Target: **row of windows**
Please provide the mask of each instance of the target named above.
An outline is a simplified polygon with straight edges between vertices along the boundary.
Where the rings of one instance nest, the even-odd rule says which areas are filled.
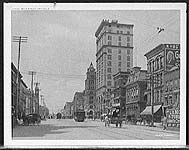
[[[158,90],[154,92],[154,101],[156,102],[160,102],[162,97],[162,90]]]
[[[154,103],[161,102],[162,100],[162,90],[157,90],[159,91],[155,91],[153,95],[153,99]],[[148,102],[146,103],[150,104],[151,102],[151,92],[148,96]]]
[[[126,26],[128,30],[129,29],[132,28],[130,26]],[[118,23],[117,28],[123,27],[122,26],[121,27]],[[107,25],[110,27],[111,27],[111,24]],[[125,26],[124,25],[124,27],[125,27]]]
[[[162,85],[163,83],[163,75],[161,71],[160,73],[159,73],[155,75],[154,75],[153,79],[154,83],[153,81],[154,84],[154,87],[157,87]],[[147,89],[151,89],[151,85],[149,82],[148,85]],[[151,80],[151,77],[150,78]]]
[[[112,53],[112,49],[108,49],[108,53]],[[128,48],[127,52],[128,56],[130,54],[130,50]],[[118,54],[121,54],[121,49],[118,49]]]
[[[128,107],[127,106],[127,111],[132,111],[138,109],[138,106],[137,105],[133,105]]]
[[[107,77],[107,79],[112,79],[112,75],[110,74],[108,74]]]
[[[176,103],[179,104],[179,99],[180,95],[179,94],[175,94],[174,97],[171,95],[165,97],[164,105],[171,105]]]
[[[181,88],[180,87],[180,79],[175,79],[177,80],[171,80],[166,82],[165,89],[166,92],[171,91],[177,89]]]
[[[112,40],[112,36],[108,35],[108,40]],[[121,36],[118,36],[118,41],[121,41],[122,37],[121,39]],[[127,42],[130,42],[131,38],[130,40],[130,37],[127,37]]]
[[[112,62],[111,61],[107,61],[107,66],[111,67],[112,66]],[[130,61],[127,62],[127,67],[129,68],[130,67]],[[118,62],[118,67],[121,67],[121,62]],[[121,60],[121,56],[120,55],[118,59]],[[101,69],[101,73],[103,72],[103,69]],[[100,68],[97,69],[97,72]],[[128,57],[129,59],[130,60],[130,57]],[[109,59],[112,57],[109,57]],[[97,76],[98,76],[98,73],[97,73]],[[101,74],[99,73],[99,74]],[[111,55],[110,55],[111,56]],[[99,72],[100,72],[100,71]]]
[[[110,73],[112,73],[112,69],[111,68],[107,68],[107,72]],[[118,71],[121,71],[121,68],[118,68]]]
[[[112,82],[111,81],[107,81],[107,86],[111,86],[112,84]]]
[[[150,61],[147,66],[149,71],[150,72],[158,70],[164,67],[164,58],[161,56],[158,57],[154,60]]]
[[[122,45],[121,41],[118,41],[118,46],[125,46],[123,45]],[[112,45],[112,42],[110,41],[108,41],[108,45]],[[126,46],[129,47],[132,45],[129,43],[127,43]]]
[[[107,64],[107,66],[110,66],[108,67],[112,66],[112,62],[110,61],[108,61]],[[127,65],[128,69],[130,66],[130,62],[128,60]],[[123,63],[119,62],[118,63],[118,67],[121,67],[121,64]],[[110,70],[112,69],[107,69]],[[107,71],[110,72],[112,71]],[[121,60],[120,58],[119,60]]]
[[[107,56],[108,60],[112,60],[112,55],[109,55]],[[121,55],[118,55],[118,60],[121,60]],[[130,61],[130,56],[127,56],[127,61]]]
[[[121,30],[117,30],[116,33],[117,33],[120,34],[118,33],[122,34],[125,33]],[[110,32],[112,32],[111,25],[109,25],[110,29],[109,27],[108,32],[112,33]],[[127,34],[130,34],[130,31],[126,31]],[[127,29],[130,29],[132,27],[127,27]],[[121,26],[117,25],[117,29],[118,28]]]

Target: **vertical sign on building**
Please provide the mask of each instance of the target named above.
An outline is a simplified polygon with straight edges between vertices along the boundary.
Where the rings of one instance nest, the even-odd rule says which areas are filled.
[[[165,44],[165,54],[166,70],[169,71],[172,67],[176,66],[180,67],[180,44]]]

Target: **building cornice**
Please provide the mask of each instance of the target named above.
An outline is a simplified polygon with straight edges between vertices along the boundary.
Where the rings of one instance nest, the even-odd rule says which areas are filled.
[[[164,47],[165,48],[164,44],[159,44],[159,45],[148,52],[144,55],[147,59],[151,58],[152,57],[158,53],[162,51],[163,51]]]
[[[100,25],[97,29],[95,33],[95,36],[98,37],[99,33],[100,33],[104,26],[109,25],[115,24],[121,26],[129,26],[133,27],[135,25],[131,24],[124,24],[116,22],[111,21],[113,22],[109,22],[109,20],[105,20],[103,19],[100,24]]]

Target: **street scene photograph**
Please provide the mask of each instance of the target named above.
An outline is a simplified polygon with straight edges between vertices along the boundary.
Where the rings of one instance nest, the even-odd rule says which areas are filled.
[[[154,9],[143,9],[142,7],[135,10],[131,9],[115,9],[112,4],[112,9],[72,9],[57,9],[54,3],[50,9],[30,9],[25,7],[11,10],[11,101],[11,137],[12,141],[33,140],[102,140],[125,140],[130,141],[137,140],[172,141],[181,139],[181,129],[182,121],[180,112],[182,103],[180,96],[182,75],[180,70],[182,58],[179,54],[186,49],[182,49],[181,32],[181,9],[161,9],[161,7]]]

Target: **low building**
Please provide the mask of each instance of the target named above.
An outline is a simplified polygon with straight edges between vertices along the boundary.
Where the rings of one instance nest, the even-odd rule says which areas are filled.
[[[42,119],[45,119],[49,117],[49,111],[48,106],[47,108],[45,101],[44,102],[44,98],[42,102],[39,106],[39,113]]]
[[[180,127],[180,68],[176,66],[174,67],[168,71],[165,72],[165,77],[164,95],[164,102],[163,109],[165,114],[163,115],[167,116],[167,120],[168,126],[179,127]]]
[[[33,104],[34,102],[34,111],[35,113],[39,113],[39,101],[40,93],[39,95],[40,90],[39,87],[39,83],[35,83],[35,88],[34,99]]]
[[[121,117],[124,118],[125,118],[126,111],[125,107],[126,103],[126,86],[125,88],[129,74],[129,72],[120,72],[122,71],[119,72],[114,75],[113,74],[114,84],[114,88],[111,93],[111,107],[110,105],[112,112],[114,108],[115,109],[119,109]]]
[[[178,63],[179,59],[180,49],[180,44],[161,44],[151,50],[144,55],[147,59],[147,70],[149,77],[149,81],[147,85],[147,89],[145,93],[147,97],[147,106],[143,113],[141,114],[151,117],[150,120],[152,121],[152,113],[154,118],[153,122],[161,122],[161,120],[163,116],[163,110],[162,108],[164,100],[163,96],[164,82],[165,71],[170,70],[170,68],[174,66]],[[152,112],[152,105],[153,107],[153,113]]]
[[[67,118],[71,118],[72,116],[71,108],[72,106],[72,102],[66,102],[65,106],[64,107],[64,116]]]
[[[78,110],[84,110],[84,96],[83,98],[84,94],[83,92],[76,92],[74,96],[73,103],[73,105],[74,109],[73,107],[74,112]]]
[[[19,110],[20,114],[21,114],[25,113],[26,115],[26,105],[27,101],[30,97],[30,93],[27,86],[23,80],[21,78],[20,89],[20,94],[19,98],[20,96],[19,101]]]
[[[141,67],[134,67],[131,71],[126,84],[126,118],[127,122],[136,123],[137,119],[141,118],[140,117],[140,113],[145,109],[146,105],[147,98],[144,96],[144,92],[145,92],[147,87],[147,83],[146,78],[147,70],[141,70]]]
[[[14,128],[17,123],[16,119],[21,119],[23,113],[27,114],[27,107],[30,107],[28,106],[28,102],[30,99],[30,92],[26,84],[22,78],[23,77],[19,71],[19,77],[17,82],[17,75],[18,71],[14,64],[12,62],[11,64],[11,105],[12,111],[11,109],[12,117],[12,125]],[[17,87],[17,83],[18,81],[19,85]]]

